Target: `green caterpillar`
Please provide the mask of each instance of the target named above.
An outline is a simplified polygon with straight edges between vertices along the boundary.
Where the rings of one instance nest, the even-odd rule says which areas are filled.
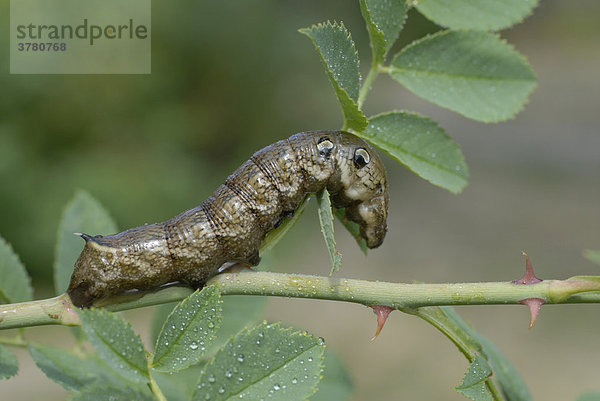
[[[346,217],[360,225],[360,233],[369,248],[377,247],[383,242],[386,232],[387,209],[389,198],[384,166],[375,151],[360,138],[342,131],[317,131],[300,133],[261,149],[227,178],[224,184],[199,206],[184,212],[164,222],[146,225],[108,236],[81,235],[87,243],[78,259],[67,291],[75,305],[82,307],[93,305],[94,300],[132,290],[147,290],[172,282],[179,282],[200,289],[208,279],[218,273],[220,267],[229,262],[257,265],[260,260],[258,249],[266,234],[294,212],[305,195],[325,188],[330,192],[333,207],[346,209]]]

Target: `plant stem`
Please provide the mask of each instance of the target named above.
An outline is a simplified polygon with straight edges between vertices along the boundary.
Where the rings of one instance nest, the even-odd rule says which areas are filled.
[[[473,362],[477,356],[481,351],[481,346],[476,339],[472,338],[469,333],[451,320],[447,316],[442,308],[436,307],[421,307],[423,308],[411,309],[405,308],[399,309],[406,313],[412,314],[426,321],[437,329],[455,344],[458,349],[462,352],[469,362]],[[491,377],[488,377],[485,381],[486,386],[489,390],[494,400],[499,401],[503,401],[504,399]]]
[[[600,303],[600,277],[575,277],[565,280],[549,280],[529,285],[514,284],[506,282],[434,284],[409,284],[278,273],[246,271],[246,272],[220,274],[208,280],[207,285],[218,285],[222,295],[255,295],[334,300],[358,303],[368,306],[380,304],[398,308],[416,308],[424,306],[455,305],[516,304],[526,298],[542,298],[547,304],[560,303]],[[15,304],[0,305],[0,329],[4,329],[53,324],[71,326],[80,324],[78,316],[67,294],[53,298]],[[158,291],[116,296],[98,302],[94,305],[114,311],[126,310],[181,300],[192,293],[192,289],[181,287],[168,287]]]
[[[149,376],[150,377],[150,381],[149,385],[152,392],[156,399],[160,401],[167,401],[167,400],[163,393],[158,384],[155,380],[151,372],[151,370]],[[150,369],[150,365],[149,368]]]
[[[359,96],[357,102],[358,108],[361,109],[372,86],[380,71],[380,65],[374,60],[368,73],[361,87],[359,92]]]
[[[11,338],[4,337],[0,337],[0,344],[15,346],[20,347],[27,347],[28,343],[25,341],[19,336]]]

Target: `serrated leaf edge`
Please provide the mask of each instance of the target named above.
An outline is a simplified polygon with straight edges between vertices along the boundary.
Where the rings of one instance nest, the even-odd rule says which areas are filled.
[[[461,193],[469,184],[469,170],[460,144],[455,141],[449,136],[444,128],[436,121],[429,117],[416,112],[401,110],[393,110],[374,115],[369,117],[369,124],[370,124],[371,119],[393,114],[404,114],[413,115],[423,119],[428,120],[435,124],[443,133],[443,134],[455,144],[460,152],[461,157],[461,161],[464,167],[463,171],[466,173],[466,177],[456,175],[453,170],[444,167],[435,163],[429,163],[431,159],[426,159],[417,155],[412,155],[409,151],[404,152],[417,159],[432,165],[439,169],[465,181],[465,184],[457,192],[451,189],[433,182],[430,178],[423,177],[403,161],[386,149],[377,143],[373,141],[373,137],[368,136],[363,133],[356,133],[356,134],[394,159],[398,161],[415,174],[434,185],[444,188],[455,194]],[[398,147],[404,151],[403,146]]]
[[[423,42],[423,41],[453,32],[477,32],[486,33],[494,36],[511,50],[524,62],[531,74],[531,78],[509,79],[495,79],[495,81],[514,82],[528,82],[534,84],[525,95],[522,103],[510,114],[504,114],[490,118],[477,118],[466,114],[462,111],[455,108],[439,104],[427,99],[428,102],[435,104],[440,107],[451,110],[470,119],[486,123],[495,123],[513,120],[525,107],[529,103],[531,95],[538,85],[537,75],[532,68],[526,56],[519,52],[512,44],[508,42],[497,33],[493,32],[471,29],[447,29],[432,34],[428,34],[423,37],[412,42],[393,56],[390,66],[383,69],[393,78],[394,71],[402,72],[407,71],[414,72],[423,75],[443,75],[416,70],[409,70],[392,66],[395,59],[409,49]],[[453,77],[481,79],[491,79],[488,77],[465,76],[453,74],[443,74],[444,76]],[[406,87],[403,83],[399,83]],[[414,93],[410,88],[409,90]]]
[[[20,270],[25,277],[25,284],[28,289],[29,293],[24,301],[28,301],[33,299],[33,288],[31,284],[31,278],[24,264],[17,253],[15,251],[12,245],[4,238],[0,235],[0,245],[3,243],[7,248],[10,256],[15,258],[16,262],[20,266]],[[8,304],[16,301],[10,298],[5,292],[0,289],[0,293],[7,301]]]
[[[352,38],[350,31],[346,28],[343,22],[338,23],[338,22],[334,20],[333,23],[329,20],[324,23],[319,23],[311,25],[309,28],[302,28],[297,31],[309,37],[315,46],[323,62],[325,62],[320,49],[317,45],[315,40],[309,33],[316,29],[324,29],[331,28],[336,29],[340,32],[346,35],[346,39],[350,42],[352,50],[353,50],[357,60],[357,67],[360,67],[359,57],[358,52],[356,48],[355,43]],[[332,80],[336,82],[340,88],[345,92],[352,101],[356,104],[356,100],[351,97],[345,88],[342,87],[334,76],[331,76]],[[326,63],[326,69],[329,75],[332,71]],[[361,78],[359,69],[359,77],[358,88],[360,91],[360,84]]]
[[[502,38],[498,33],[494,32],[472,29],[446,29],[430,34],[428,34],[412,42],[404,47],[404,48],[394,55],[394,59],[405,53],[412,48],[421,44],[421,43],[454,33],[480,33],[492,36],[514,53],[527,67],[529,73],[531,73],[531,78],[537,82],[537,75],[532,68],[525,55],[519,52],[514,45]],[[462,75],[456,75],[446,74],[444,75],[463,77]],[[399,69],[390,65],[390,70]],[[515,80],[527,80],[525,78]],[[471,76],[463,76],[466,77],[473,77]],[[414,69],[409,71],[415,71]]]
[[[387,40],[383,31],[379,26],[373,19],[371,15],[371,10],[368,6],[365,0],[360,0],[361,14],[364,9],[363,18],[367,24],[373,26],[376,30],[378,35],[384,44],[384,50],[383,54],[379,54],[374,47],[375,43],[374,39],[371,35],[371,30],[367,29],[370,39],[370,44],[372,49],[374,60],[377,64],[383,64],[390,50],[394,43],[390,44],[388,40]],[[406,23],[407,18],[407,14],[405,12],[400,31],[401,31]],[[406,11],[411,7],[407,4]],[[398,36],[393,40],[396,41]]]
[[[314,24],[307,28],[302,28],[297,31],[308,37],[313,43],[325,68],[325,70],[334,89],[334,91],[344,115],[345,125],[347,125],[350,121],[347,109],[344,105],[344,101],[349,101],[362,118],[357,122],[361,125],[349,126],[352,130],[360,131],[364,130],[367,124],[367,119],[358,106],[357,100],[353,99],[345,88],[340,85],[326,61],[320,48],[317,44],[315,40],[311,35],[311,31],[314,29],[322,29],[328,27],[340,29],[341,32],[345,32],[347,35],[347,39],[350,39],[351,45],[358,60],[358,53],[349,31],[342,22],[339,26],[336,20],[332,24],[329,20],[324,23],[320,23]],[[360,93],[360,69],[359,72],[359,78],[358,89]],[[342,94],[343,100],[340,96],[340,92]]]
[[[8,347],[3,344],[0,344],[0,348],[3,348],[6,352],[10,354],[12,359],[17,362],[16,363],[16,370],[11,374],[7,376],[0,376],[0,380],[4,380],[9,379],[13,377],[18,374],[20,368],[17,357],[16,356]]]
[[[372,52],[375,63],[381,63],[385,61],[386,56],[389,51],[384,51],[382,55],[378,52],[376,41],[381,40],[384,44],[384,49],[387,47],[388,43],[383,32],[375,22],[372,18],[371,14],[371,10],[368,6],[365,0],[360,0],[360,7],[363,18],[368,26],[372,27],[375,28],[377,37],[372,34],[372,30],[368,27],[367,30],[369,35]]]
[[[155,346],[155,352],[161,339],[161,335],[169,320],[176,310],[186,302],[189,302],[191,296],[195,294],[193,293],[174,307],[167,317],[163,323],[162,327],[157,338]],[[220,325],[222,321],[222,299],[219,291],[217,286],[210,286],[204,288],[212,288],[219,296],[217,303],[219,315],[221,316],[221,318],[214,328],[214,332],[211,339],[210,338],[211,344],[216,337],[216,332],[220,329]],[[150,367],[151,368],[160,372],[163,372],[159,369],[156,369],[157,364],[166,354],[162,355],[158,360],[154,360],[155,354],[153,354],[153,358]],[[174,342],[175,344],[187,330],[183,330],[185,331],[181,331]],[[194,364],[191,364],[182,369],[176,369],[179,371],[186,369]],[[194,317],[198,315],[201,312],[198,310]],[[197,293],[200,294],[201,290],[196,290]],[[209,344],[206,344],[206,348],[208,349]]]
[[[61,234],[62,225],[65,219],[65,214],[72,206],[80,196],[86,197],[96,204],[101,209],[107,214],[108,218],[112,221],[116,228],[116,224],[114,219],[107,209],[89,192],[81,188],[77,188],[74,194],[63,208],[61,214],[56,232],[56,240],[54,248],[53,273],[53,282],[55,293],[58,293],[58,256],[61,243],[64,240]]]
[[[540,1],[536,0],[535,5],[524,15],[518,20],[513,22],[509,25],[505,25],[497,27],[489,27],[486,29],[479,29],[488,32],[498,32],[515,26],[522,23],[526,19],[531,16],[540,3]],[[414,6],[419,12],[421,14],[430,21],[437,25],[441,27],[452,29],[473,29],[475,28],[454,27],[447,25],[441,23],[433,19],[428,15],[423,12],[419,7],[421,1],[413,1]]]
[[[139,373],[144,378],[149,379],[149,372],[146,364],[146,370],[141,370],[136,366],[131,363],[128,358],[124,357],[120,352],[116,352],[115,348],[111,344],[106,342],[102,340],[102,342],[116,355],[135,371]],[[140,341],[143,348],[143,343],[139,335],[135,331],[132,326],[129,322],[122,318],[121,319],[125,324],[135,335]],[[114,313],[101,309],[91,309],[99,312],[104,314],[111,315],[113,318]],[[81,318],[81,314],[87,314],[90,312],[87,310],[78,310],[77,312]],[[82,324],[88,336],[91,334],[87,331],[87,326],[83,324],[83,318],[82,320]],[[94,330],[93,334],[100,339],[102,339],[102,337],[96,335],[96,331]],[[147,360],[145,356],[143,357]]]
[[[281,322],[269,323],[264,319],[261,323],[251,327],[246,327],[236,334],[231,336],[225,344],[207,361],[197,382],[198,384],[209,366],[213,364],[218,353],[225,348],[237,338],[243,335],[250,333],[251,331],[258,330],[262,327],[267,327],[269,328],[274,327],[279,329],[283,333],[292,332],[292,336],[309,336],[318,341],[318,338],[306,331],[300,331],[290,327],[282,327]],[[305,352],[321,345],[325,350],[325,345],[316,344],[314,347],[307,348],[303,352],[288,360],[278,367],[277,370],[289,362]],[[323,376],[324,362],[324,353],[323,353],[320,360],[321,364],[320,375],[318,382],[322,380]],[[273,372],[268,375],[263,377],[257,381],[250,384],[251,385],[255,384],[269,377]],[[315,386],[312,393],[307,396],[307,401],[310,396],[315,394],[317,390],[317,386]],[[195,399],[194,395],[196,391],[196,388],[192,394],[191,400]]]

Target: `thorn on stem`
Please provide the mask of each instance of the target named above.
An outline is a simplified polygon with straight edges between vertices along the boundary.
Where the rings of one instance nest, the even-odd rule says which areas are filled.
[[[375,305],[371,307],[373,308],[374,312],[377,316],[377,329],[375,334],[372,340],[378,337],[389,315],[395,308],[389,306],[383,305]]]
[[[540,298],[528,298],[518,301],[520,303],[528,306],[530,310],[531,316],[531,318],[529,328],[530,329],[532,328],[536,320],[542,305],[545,304],[545,300],[544,300]]]
[[[528,256],[526,252],[524,251],[522,252],[526,259],[526,271],[522,278],[518,280],[512,281],[513,284],[521,284],[526,285],[538,283],[542,281],[543,281],[535,276],[532,265]]]

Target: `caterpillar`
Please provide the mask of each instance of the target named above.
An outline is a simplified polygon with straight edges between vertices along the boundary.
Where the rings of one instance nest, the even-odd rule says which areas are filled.
[[[386,221],[389,198],[384,167],[376,152],[362,139],[344,131],[315,131],[299,133],[261,149],[232,173],[218,189],[199,206],[184,212],[164,222],[141,226],[108,236],[80,234],[86,244],[76,263],[67,292],[74,305],[81,307],[91,306],[95,300],[133,290],[147,290],[175,281],[198,289],[225,264],[232,262],[256,266],[260,260],[258,249],[266,234],[294,212],[305,195],[327,188],[334,208],[346,208],[346,217],[360,225],[360,233],[369,248],[378,247],[383,241],[387,230]]]

